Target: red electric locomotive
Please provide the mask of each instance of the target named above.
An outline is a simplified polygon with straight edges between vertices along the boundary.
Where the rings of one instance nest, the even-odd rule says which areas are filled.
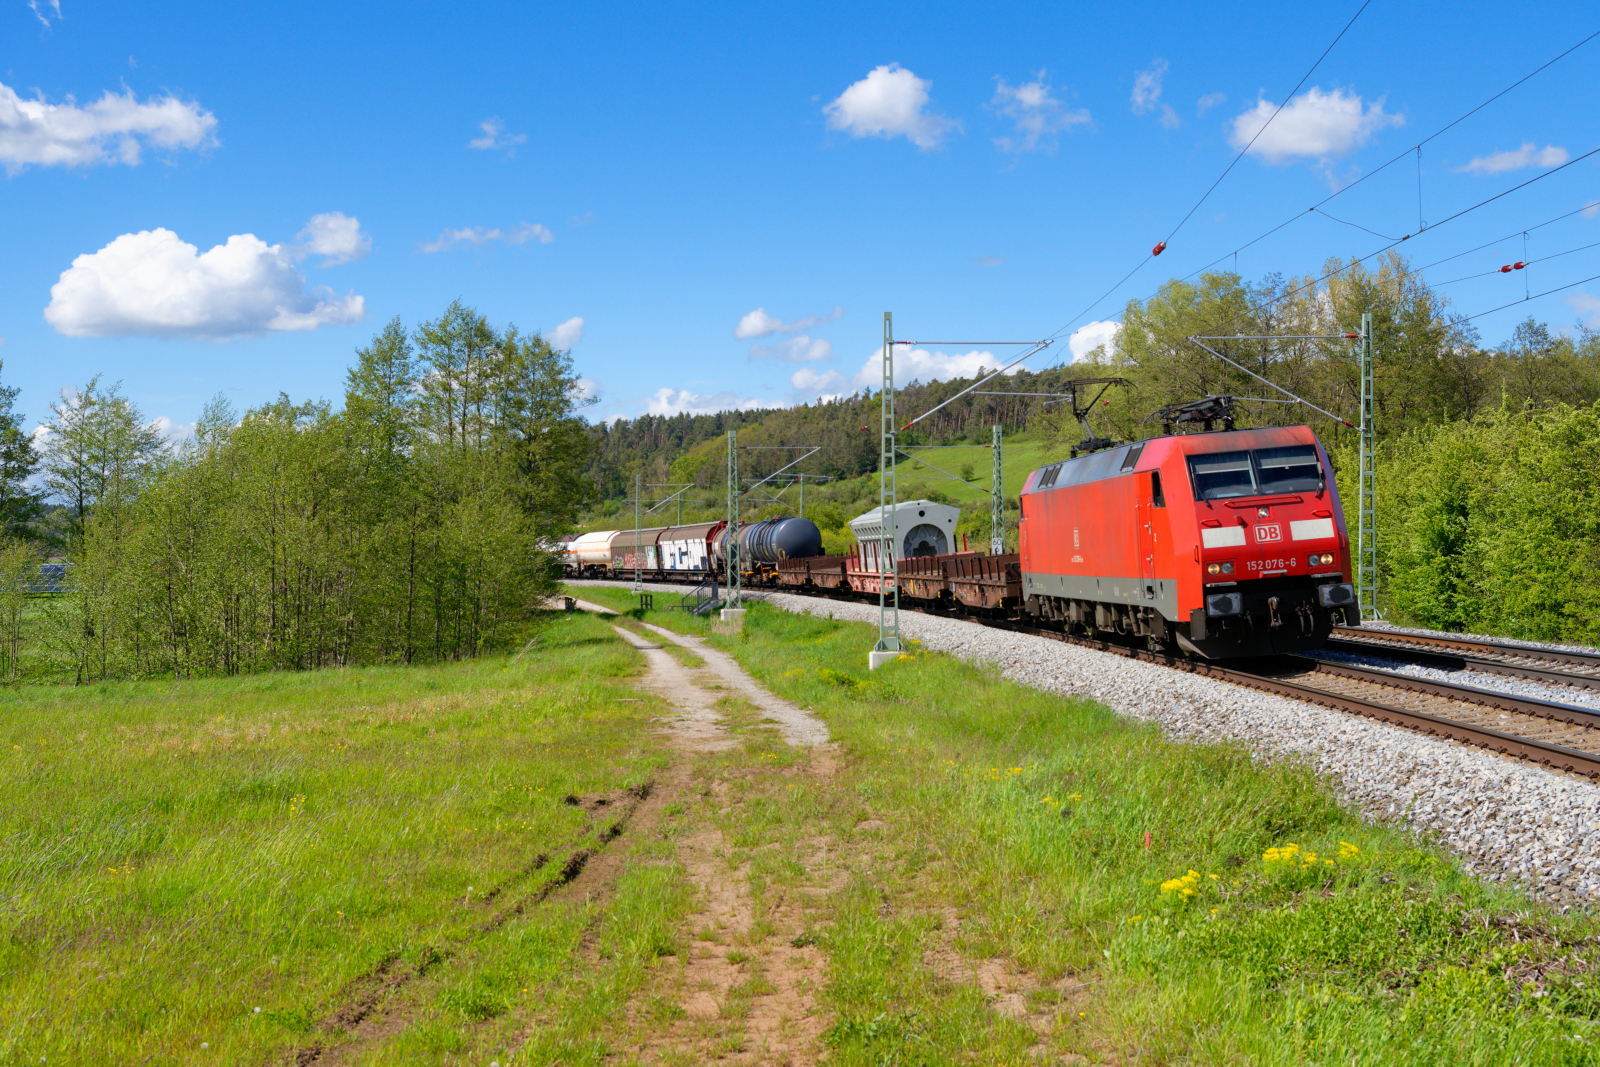
[[[1020,555],[1025,610],[1035,617],[1149,638],[1212,659],[1309,650],[1322,644],[1337,621],[1358,625],[1350,546],[1328,455],[1309,426],[1164,436],[1109,448],[1045,467],[1029,475],[1021,494]]]

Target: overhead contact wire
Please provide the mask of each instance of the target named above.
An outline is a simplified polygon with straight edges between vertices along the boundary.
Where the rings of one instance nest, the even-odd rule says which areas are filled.
[[[1467,322],[1477,318],[1526,303],[1533,300],[1582,285],[1592,281],[1600,280],[1600,275],[1596,275],[1578,281],[1554,288],[1541,293],[1527,296],[1521,301],[1515,301],[1499,307],[1476,313],[1455,321],[1460,322]]]
[[[1156,245],[1149,256],[1145,257],[1121,279],[1066,324],[1048,337],[1053,339],[1069,329],[1130,279],[1161,251],[1211,195],[1269,126],[1341,40],[1373,0],[1364,0],[1361,6],[1335,38],[1296,84],[1252,138],[1172,230],[1166,239]]]
[[[1434,287],[1452,284],[1461,281],[1493,275],[1509,273],[1508,267],[1520,270],[1537,263],[1541,263],[1593,248],[1600,247],[1600,241],[1545,256],[1518,262],[1517,264],[1504,266],[1480,273],[1437,283],[1432,283]]]
[[[1192,278],[1255,244],[1310,213],[1317,212],[1320,207],[1386,169],[1407,156],[1419,151],[1425,145],[1596,38],[1600,36],[1600,31],[1596,31],[1470,110],[1373,170],[1314,204],[1304,212],[1300,212],[1255,238],[1190,274],[1187,278]],[[1419,226],[1419,233],[1426,229]]]
[[[1451,215],[1423,231],[1429,233],[1448,223],[1569,167],[1600,152],[1600,148],[1596,148],[1513,187],[1481,201]],[[1348,270],[1358,264],[1393,249],[1417,234],[1408,234],[1403,237],[1365,256],[1360,257],[1320,277],[1254,306],[1252,310],[1258,312]]]

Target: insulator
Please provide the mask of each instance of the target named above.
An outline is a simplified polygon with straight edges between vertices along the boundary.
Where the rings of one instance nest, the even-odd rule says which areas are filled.
[[[1502,266],[1499,270],[1499,272],[1504,273],[1508,273],[1512,271],[1513,267],[1509,264]]]
[[[1359,339],[1360,335],[1353,333],[1348,333],[1342,336],[1346,339]]]
[[[1158,256],[1165,250],[1167,246],[1165,241],[1161,241],[1152,249],[1152,255]]]
[[[1526,265],[1526,261],[1518,261],[1512,265],[1513,269],[1518,270],[1523,269]]]

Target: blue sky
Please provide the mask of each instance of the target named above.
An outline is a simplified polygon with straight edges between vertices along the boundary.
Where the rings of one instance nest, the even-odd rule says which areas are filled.
[[[277,397],[338,399],[352,352],[396,314],[410,326],[461,296],[497,322],[556,334],[600,395],[593,418],[790,402],[870,381],[885,309],[904,338],[1019,340],[1116,318],[1123,301],[1206,264],[1378,166],[1600,27],[1588,5],[1405,4],[1376,0],[1161,257],[1080,321],[1074,317],[1167,235],[1318,56],[1360,5],[1197,5],[560,5],[146,5],[0,0],[0,360],[31,421],[63,390],[100,373],[180,433],[219,390],[243,408]],[[1427,145],[1421,158],[1421,218],[1437,220],[1600,146],[1598,39]],[[1429,263],[1600,199],[1598,155],[1405,244],[1415,264]],[[1354,227],[1310,214],[1238,256],[1244,276],[1312,271],[1330,255],[1368,254],[1385,242]],[[1326,206],[1337,217],[1389,236],[1418,230],[1418,165],[1406,159]],[[1600,272],[1600,248],[1445,289],[1469,314]],[[1600,321],[1600,285],[1591,283],[1475,320],[1491,344],[1529,313],[1561,326]],[[1594,210],[1529,233],[1527,259],[1600,241]],[[995,358],[969,346],[923,350],[906,373],[959,374]],[[1518,236],[1428,272],[1438,282],[1526,257]],[[1040,365],[1071,357],[1066,334]],[[1110,327],[1078,336],[1080,350]]]

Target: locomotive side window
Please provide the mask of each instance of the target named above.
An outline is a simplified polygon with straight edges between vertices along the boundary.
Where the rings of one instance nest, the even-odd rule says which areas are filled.
[[[1153,471],[1151,475],[1151,482],[1152,502],[1155,507],[1165,507],[1165,502],[1162,487],[1161,476],[1159,471]]]
[[[1323,474],[1314,447],[1305,445],[1256,450],[1254,454],[1258,471],[1260,493],[1267,494],[1319,491],[1324,488]]]
[[[1236,451],[1189,456],[1188,462],[1198,500],[1209,500],[1258,495],[1250,453],[1246,451]]]

